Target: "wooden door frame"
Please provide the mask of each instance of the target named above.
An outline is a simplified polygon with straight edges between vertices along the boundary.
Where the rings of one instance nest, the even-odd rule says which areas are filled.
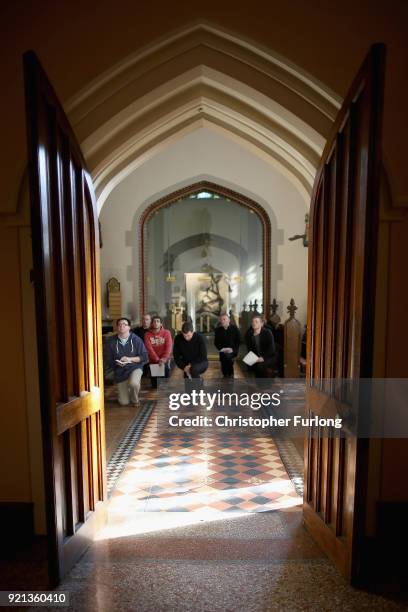
[[[42,399],[41,403],[43,434],[44,456],[44,470],[46,494],[47,528],[50,550],[54,556],[57,546],[57,540],[51,536],[57,533],[55,519],[56,500],[54,496],[55,491],[54,487],[53,456],[50,414],[49,407],[44,399],[48,396],[44,394],[44,389],[48,388],[49,383],[47,370],[44,366],[45,362],[46,348],[40,340],[41,336],[41,324],[44,319],[40,314],[46,311],[44,301],[36,295],[36,309],[40,386]],[[360,527],[364,519],[365,503],[362,487],[355,487],[358,498],[356,502],[356,513],[355,530],[361,534]],[[84,524],[84,531],[82,535],[85,539],[95,532],[99,523],[96,511],[94,516]],[[368,441],[361,441],[367,443],[361,445],[359,462],[364,466],[368,449]],[[314,217],[310,219],[310,231],[313,236]],[[310,366],[310,331],[308,341],[308,361]],[[93,231],[96,238],[98,231],[98,227],[94,223]],[[270,260],[268,258],[268,266],[264,271],[264,275],[269,272]],[[311,295],[308,295],[308,311],[310,308]],[[56,584],[55,575],[50,577],[52,583]],[[368,350],[372,357],[373,346],[371,345]],[[375,293],[375,283],[369,292]],[[333,129],[341,123],[338,118]],[[364,469],[362,469],[360,479],[364,478]],[[310,251],[309,254],[309,267],[308,274],[310,274]],[[325,170],[321,167],[317,175]],[[372,197],[377,196],[373,189]],[[374,310],[370,314],[374,319]],[[68,546],[68,557],[71,553]],[[99,334],[99,344],[102,338]],[[370,266],[374,260],[371,258]],[[32,225],[35,227],[35,220]],[[318,184],[316,179],[315,186]],[[219,189],[215,190],[220,193]],[[38,264],[38,260],[34,265]]]
[[[39,389],[40,395],[45,493],[49,580],[51,586],[57,585],[93,539],[95,534],[106,521],[106,478],[104,466],[105,441],[103,411],[103,368],[101,331],[100,275],[98,242],[98,217],[92,181],[73,131],[40,63],[34,52],[28,51],[22,56],[26,88],[26,117],[30,119],[27,126],[33,256],[35,296]],[[51,101],[59,122],[69,140],[69,145],[81,170],[82,194],[74,194],[87,207],[89,202],[88,219],[91,234],[94,238],[95,250],[90,252],[96,279],[97,299],[92,301],[97,320],[95,326],[99,330],[95,336],[97,352],[100,357],[97,370],[100,383],[99,393],[93,387],[80,393],[80,397],[69,397],[62,407],[53,403],[53,390],[55,386],[50,366],[51,356],[56,352],[50,332],[47,327],[44,340],[44,326],[52,316],[51,302],[55,291],[54,271],[51,267],[50,229],[47,225],[43,231],[43,200],[47,202],[54,196],[57,202],[62,201],[63,214],[65,215],[65,200],[61,195],[51,194],[51,182],[46,151],[42,151],[39,144],[44,136],[38,128],[38,118],[43,112],[43,106]],[[78,511],[78,523],[74,525],[72,535],[69,526],[65,526],[65,536],[63,530],[63,508],[61,493],[65,480],[70,479],[72,466],[66,462],[62,470],[62,457],[67,441],[65,437],[57,440],[57,436],[73,425],[69,405],[83,400],[86,414],[101,411],[99,426],[103,446],[98,465],[98,488],[101,492],[101,501],[95,500],[94,508],[84,516]],[[101,398],[102,407],[91,406],[90,396]],[[74,282],[77,290],[86,293],[88,289],[81,284],[82,277]],[[69,307],[75,317],[76,310],[70,302]],[[66,506],[72,505],[72,500],[66,499]],[[82,494],[79,489],[77,493],[79,499]],[[44,99],[37,93],[41,90]],[[77,465],[79,471],[84,467]],[[87,303],[82,296],[81,302]],[[72,487],[70,480],[68,488]]]
[[[365,329],[375,330],[376,287],[379,221],[379,207],[381,172],[381,138],[374,138],[373,134],[381,134],[385,64],[385,45],[379,43],[373,45],[351,85],[333,126],[322,155],[322,160],[317,172],[310,203],[316,203],[319,188],[323,190],[322,201],[327,199],[325,175],[327,168],[326,163],[335,145],[339,145],[339,133],[345,123],[350,108],[362,89],[361,82],[367,82],[373,101],[373,110],[369,132],[369,137],[374,144],[374,152],[369,158],[366,182],[368,187],[366,199],[373,206],[374,214],[366,217],[366,237],[364,257],[364,276],[366,284],[365,301],[375,306],[366,309],[364,324]],[[355,481],[353,505],[354,511],[351,537],[352,542],[350,559],[344,558],[342,572],[354,585],[360,584],[363,576],[366,513],[368,488],[367,483],[370,439],[365,438],[355,438]],[[334,561],[337,554],[324,524],[319,517],[316,511],[311,508],[306,499],[310,471],[312,467],[308,463],[308,436],[304,441],[305,465],[305,497],[303,507],[306,526],[312,527],[314,538]],[[315,279],[318,273],[313,260],[314,252],[310,247],[308,263],[308,299],[307,380],[311,379],[313,359],[312,349],[312,338],[315,331],[312,318],[314,299],[317,286]],[[361,367],[359,378],[369,378],[373,377],[375,333],[368,334],[368,339],[358,347]],[[315,205],[310,212],[310,246],[312,243],[317,223],[316,214],[321,210]],[[374,254],[369,248],[370,242],[376,245]],[[347,229],[348,235],[351,229],[348,225]]]

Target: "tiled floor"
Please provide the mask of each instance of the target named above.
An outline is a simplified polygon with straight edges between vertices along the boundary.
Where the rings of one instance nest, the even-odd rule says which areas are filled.
[[[95,542],[58,589],[69,593],[70,604],[67,610],[113,612],[253,612],[382,611],[406,609],[404,603],[355,589],[349,586],[308,535],[302,524],[301,500],[285,470],[273,441],[269,436],[250,437],[198,434],[158,435],[152,413],[108,504],[108,522]],[[150,404],[152,393],[147,387],[142,394],[142,413]],[[141,419],[131,420],[136,433]]]
[[[146,402],[151,400],[154,401],[156,397],[156,391],[151,388],[150,379],[143,378],[140,394],[141,405],[139,407],[119,405],[117,401],[117,390],[115,385],[109,384],[105,385],[105,422],[106,444],[106,458],[108,462],[123,439],[130,425],[140,418],[143,410],[146,406]]]
[[[127,507],[132,512],[181,512],[199,510],[210,512],[231,511],[247,511],[256,512],[300,505],[301,500],[286,472],[275,444],[269,436],[258,438],[228,434],[158,434],[154,414],[150,419],[130,460],[112,495],[110,509]]]
[[[112,447],[109,459],[107,463],[107,488],[109,498],[115,485],[123,471],[137,444],[154,407],[154,402],[150,400],[143,400],[134,417],[128,424],[122,436],[114,447]]]
[[[129,406],[130,407],[119,406],[116,401],[107,401],[105,397],[105,420],[106,442],[106,460],[109,462],[113,453],[120,443],[131,423],[140,413],[140,408]],[[108,388],[108,392],[111,392],[111,388]]]
[[[110,505],[110,512],[149,512],[180,512],[197,511],[210,513],[229,512],[259,512],[301,505],[301,499],[287,473],[280,457],[278,449],[272,438],[266,434],[258,437],[228,433],[196,432],[158,433],[156,411],[150,406],[155,393],[145,385],[141,393],[142,407],[139,417],[132,422],[118,449],[114,452],[108,465],[108,487],[110,493],[116,480]],[[219,376],[219,364],[211,361],[205,377],[210,380]],[[173,378],[181,378],[181,372],[177,370],[172,373]],[[108,397],[112,402],[113,387],[108,389]],[[237,379],[244,376],[241,370],[236,368]],[[118,477],[128,460],[123,476]]]
[[[117,403],[117,390],[115,385],[109,384],[105,385],[105,422],[106,444],[106,459],[109,460],[113,453],[120,443],[130,425],[140,414],[145,404],[145,400],[154,400],[156,396],[156,392],[151,388],[150,379],[143,378],[140,395],[141,403],[141,407],[127,406],[122,406]]]

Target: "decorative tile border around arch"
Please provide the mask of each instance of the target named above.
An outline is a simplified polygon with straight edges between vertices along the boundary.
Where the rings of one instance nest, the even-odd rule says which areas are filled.
[[[270,272],[271,250],[271,225],[269,217],[267,213],[262,206],[255,201],[240,193],[212,182],[203,180],[170,193],[156,201],[147,207],[142,214],[139,221],[139,268],[140,290],[140,316],[145,310],[145,297],[146,293],[145,280],[146,261],[147,255],[145,232],[146,224],[152,215],[160,209],[200,191],[209,191],[215,193],[220,196],[227,198],[253,211],[260,218],[263,229],[263,312],[268,314],[270,302]],[[218,200],[211,200],[209,201],[215,202]]]

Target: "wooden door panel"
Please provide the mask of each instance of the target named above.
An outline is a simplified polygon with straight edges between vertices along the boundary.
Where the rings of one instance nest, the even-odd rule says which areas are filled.
[[[361,68],[337,118],[331,137],[326,146],[316,178],[311,207],[311,227],[309,249],[308,325],[308,384],[306,402],[307,416],[335,417],[339,415],[344,417],[346,437],[342,437],[334,427],[313,426],[305,443],[305,488],[304,513],[306,526],[348,579],[358,580],[364,509],[364,491],[368,442],[349,433],[358,427],[359,403],[357,380],[371,376],[373,359],[374,306],[367,308],[367,304],[375,305],[376,245],[378,221],[381,115],[383,85],[384,49],[383,45],[374,45]]]
[[[99,241],[96,205],[91,181],[73,132],[39,62],[33,52],[24,55],[32,223],[40,383],[44,444],[44,462],[47,498],[47,520],[51,582],[55,584],[62,578],[83,552],[94,526],[104,514],[105,482],[104,429],[101,346],[100,340],[101,320],[99,297]]]

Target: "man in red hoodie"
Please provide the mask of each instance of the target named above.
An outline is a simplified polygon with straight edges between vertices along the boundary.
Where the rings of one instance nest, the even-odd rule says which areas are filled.
[[[169,361],[173,346],[172,338],[169,330],[163,328],[161,316],[155,315],[152,319],[152,323],[150,329],[145,334],[144,341],[149,357],[149,364],[164,365],[164,376],[168,378],[170,370]],[[152,387],[157,389],[157,377],[151,376]]]

